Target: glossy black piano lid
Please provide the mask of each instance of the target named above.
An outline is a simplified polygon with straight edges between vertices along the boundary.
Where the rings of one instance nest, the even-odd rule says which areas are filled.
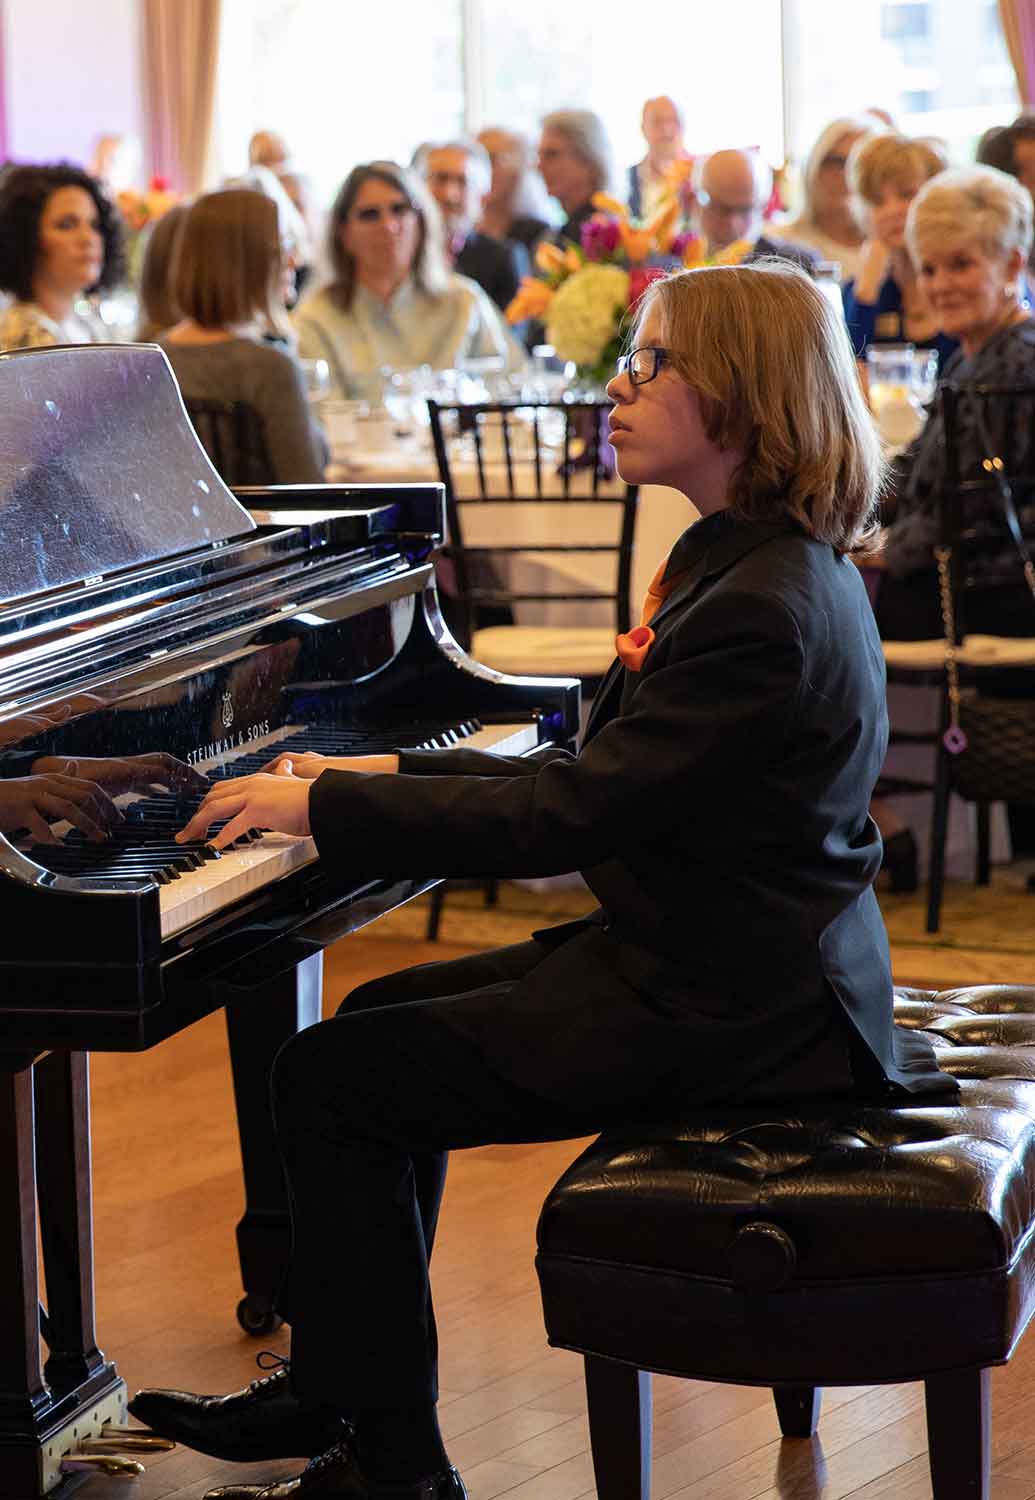
[[[216,543],[255,530],[255,522],[224,485],[195,436],[164,352],[151,345],[88,345],[35,349],[0,355],[0,604]]]

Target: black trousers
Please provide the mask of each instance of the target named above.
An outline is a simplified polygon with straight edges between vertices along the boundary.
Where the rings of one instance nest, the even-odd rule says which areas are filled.
[[[582,1064],[576,1047],[563,1062],[578,1109],[538,1092],[534,1076],[516,1078],[507,998],[516,983],[552,952],[535,940],[483,954],[412,968],[366,984],[350,994],[335,1017],[303,1031],[283,1047],[273,1069],[274,1108],[291,1201],[294,1254],[281,1309],[292,1325],[292,1384],[299,1399],[342,1411],[418,1404],[437,1398],[437,1344],[428,1273],[450,1148],[576,1138],[640,1119],[684,1110],[702,1097],[723,1095],[705,1045],[678,1063],[664,1043],[655,1051],[643,1049],[600,1079],[591,1059]],[[807,1075],[829,1079],[831,1092],[852,1087],[840,1009],[832,1003],[829,1018],[816,1017],[807,1047]],[[550,1012],[557,1031],[543,1039],[544,1048],[564,1048],[566,1007],[580,1000],[559,988]],[[650,1024],[631,996],[633,1025]],[[454,1023],[462,1007],[463,1029]]]
[[[415,967],[366,984],[349,995],[336,1017],[303,1031],[283,1047],[273,1071],[274,1110],[291,1200],[294,1254],[282,1307],[292,1324],[292,1383],[300,1400],[350,1409],[409,1405],[437,1397],[437,1345],[428,1274],[449,1150],[483,1144],[577,1138],[628,1117],[630,1096],[646,1092],[642,1079],[611,1089],[596,1113],[577,1115],[498,1074],[492,1053],[506,1046],[506,1028],[498,1023],[497,1007],[511,986],[549,953],[547,946],[533,941],[483,954]],[[477,1045],[450,1025],[450,1003],[458,996],[483,1001],[486,1027]],[[558,996],[558,1032],[563,1035],[563,997]]]

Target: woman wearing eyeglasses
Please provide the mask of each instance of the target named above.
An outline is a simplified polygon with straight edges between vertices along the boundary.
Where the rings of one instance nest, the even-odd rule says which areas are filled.
[[[355,167],[341,187],[330,212],[326,248],[333,279],[303,299],[294,315],[301,357],[327,360],[336,394],[346,399],[380,399],[383,368],[407,370],[427,365],[436,370],[453,368],[468,358],[500,356],[506,370],[519,370],[525,356],[507,329],[498,310],[477,284],[447,270],[440,216],[427,191],[411,174],[390,161]]]
[[[364,863],[377,875],[544,876],[580,868],[601,906],[591,915],[504,949],[409,970],[360,986],[334,1017],[299,1034],[280,1053],[272,1077],[279,1136],[291,1190],[295,1256],[285,1305],[293,1334],[291,1371],[218,1402],[151,1390],[132,1402],[133,1415],[197,1448],[242,1460],[329,1450],[298,1478],[260,1490],[266,1500],[325,1496],[460,1500],[465,1489],[446,1455],[435,1418],[436,1342],[427,1271],[450,1148],[577,1136],[718,1101],[803,1101],[843,1092],[886,1099],[952,1091],[922,1037],[894,1030],[887,938],[872,890],[881,841],[866,809],[887,741],[882,653],[865,587],[848,554],[866,542],[882,471],[877,438],[863,403],[843,322],[809,278],[791,266],[771,263],[680,273],[648,289],[625,369],[610,383],[612,440],[624,480],[677,486],[701,513],[655,576],[642,625],[617,640],[619,656],[599,691],[577,759],[556,748],[513,759],[461,749],[335,760],[308,755],[212,790],[183,836],[202,837],[216,818],[228,817],[217,846],[253,825],[314,836],[326,865]],[[250,1500],[260,1486],[230,1483],[220,1500]]]
[[[857,142],[885,129],[882,122],[872,115],[841,117],[831,122],[820,134],[809,153],[803,171],[804,199],[799,217],[781,226],[767,225],[767,232],[772,238],[804,245],[818,253],[822,260],[840,264],[842,281],[856,277],[862,261],[864,234],[853,203],[846,178],[846,166],[849,153]]]

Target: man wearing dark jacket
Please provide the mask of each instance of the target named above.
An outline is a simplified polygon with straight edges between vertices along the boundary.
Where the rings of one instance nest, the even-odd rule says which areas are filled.
[[[415,165],[422,174],[442,214],[446,233],[446,246],[454,271],[477,282],[503,311],[516,293],[521,276],[529,273],[530,265],[526,248],[511,241],[496,240],[477,231],[474,226],[480,215],[482,200],[490,185],[491,167],[487,153],[476,142],[461,140],[425,145],[417,153]]]

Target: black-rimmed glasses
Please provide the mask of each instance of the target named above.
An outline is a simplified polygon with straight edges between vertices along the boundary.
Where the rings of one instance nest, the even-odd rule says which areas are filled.
[[[654,379],[664,365],[670,361],[669,351],[659,346],[642,346],[619,358],[617,362],[617,374],[627,373],[632,385],[637,386],[647,383]]]

